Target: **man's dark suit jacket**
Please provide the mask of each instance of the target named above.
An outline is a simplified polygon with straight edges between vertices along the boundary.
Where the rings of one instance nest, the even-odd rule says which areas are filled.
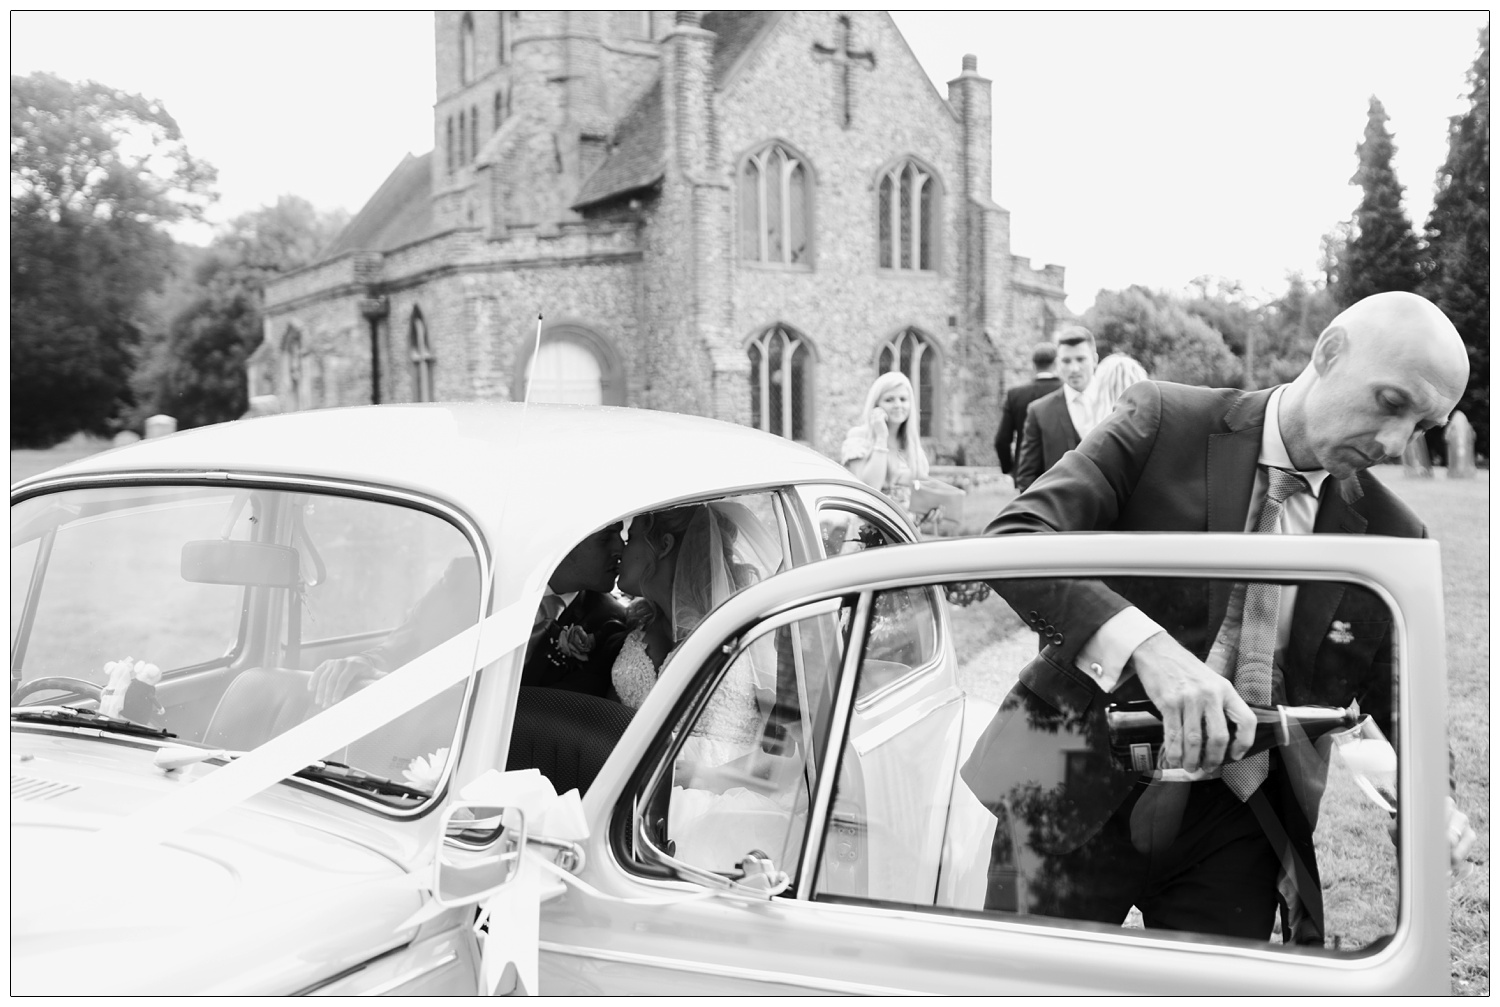
[[[1080,439],[1069,412],[1065,395],[1065,388],[1060,387],[1030,404],[1027,409],[1020,451],[1015,468],[1014,478],[1017,490],[1024,491],[1042,474],[1052,468],[1068,450],[1078,446]]]
[[[1051,375],[1008,390],[1002,408],[1001,420],[994,442],[1002,472],[1009,475],[1013,472],[1022,445],[1027,408],[1035,400],[1061,387],[1061,379]]]
[[[610,594],[581,590],[554,622],[532,638],[523,667],[522,684],[564,689],[605,697],[611,693],[610,670],[626,636],[625,605]],[[479,602],[478,565],[473,559],[453,561],[437,584],[427,591],[398,628],[366,654],[382,671],[391,671],[474,624]],[[565,641],[564,634],[573,626],[580,626],[587,639],[574,634]]]
[[[1142,381],[1127,392],[1112,415],[988,525],[990,534],[1092,530],[1242,532],[1246,526],[1270,390],[1247,392]],[[1128,795],[1137,776],[1113,765],[1103,748],[1103,707],[1112,700],[1074,664],[1078,652],[1108,618],[1133,603],[1200,659],[1205,657],[1226,614],[1232,581],[1172,581],[1141,578],[1124,581],[1010,581],[1001,593],[1017,612],[1051,642],[1025,670],[961,772],[981,802],[997,810],[1037,781],[1024,756],[1028,726],[1042,721],[1070,726],[1090,742],[1092,765],[1052,791],[1048,827],[1039,845],[1044,853],[1067,853],[1087,841]],[[1299,583],[1276,702],[1343,705],[1354,699],[1391,736],[1391,623],[1388,608],[1367,589],[1335,582]],[[1419,519],[1368,471],[1324,483],[1313,532],[1426,537]],[[1305,863],[1314,864],[1311,836],[1326,767],[1303,765],[1286,786],[1273,787],[1275,810]],[[1113,699],[1139,698],[1139,680],[1132,678],[1116,689]],[[1274,776],[1295,753],[1286,749],[1272,760]]]

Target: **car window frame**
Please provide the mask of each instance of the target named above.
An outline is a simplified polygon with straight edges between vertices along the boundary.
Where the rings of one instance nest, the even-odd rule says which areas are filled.
[[[480,522],[458,504],[417,490],[383,484],[321,476],[213,470],[187,471],[154,469],[128,473],[112,472],[53,477],[30,482],[12,492],[11,507],[35,497],[79,489],[123,487],[184,487],[235,488],[343,496],[423,511],[455,527],[470,545],[479,564],[480,594],[476,624],[491,614],[494,598],[495,559]],[[447,803],[448,791],[463,756],[475,713],[476,687],[482,668],[470,668],[456,719],[448,758],[429,798],[407,809],[383,804],[357,793],[309,779],[287,776],[278,782],[393,821],[420,819]],[[266,602],[247,602],[248,615],[242,631],[246,636],[262,635],[264,647],[276,648],[277,631]],[[172,681],[183,682],[220,669],[217,664],[210,668],[179,669]],[[268,589],[252,588],[250,592],[257,594]]]
[[[1442,606],[1427,589],[1442,582],[1436,543],[1391,539],[1351,542],[1335,536],[1272,544],[1277,552],[1233,534],[1129,535],[1080,533],[1066,535],[1009,537],[1003,558],[971,542],[940,540],[908,550],[876,550],[811,565],[730,601],[698,630],[723,640],[727,626],[748,624],[771,613],[814,601],[912,584],[989,579],[997,571],[1006,578],[1024,579],[1045,576],[1170,576],[1354,583],[1371,591],[1391,611],[1395,702],[1400,793],[1407,808],[1397,844],[1399,907],[1395,934],[1385,945],[1357,958],[1293,955],[1275,946],[1213,944],[1200,936],[1110,927],[1092,931],[1079,924],[1052,925],[1028,919],[870,903],[820,901],[817,911],[851,934],[867,926],[886,933],[894,926],[919,928],[924,943],[967,932],[961,941],[1019,941],[1049,955],[1106,954],[1110,965],[1100,975],[1124,976],[1122,960],[1114,951],[1140,949],[1203,979],[1235,961],[1270,967],[1256,987],[1300,989],[1310,963],[1316,966],[1319,990],[1334,991],[1347,978],[1366,991],[1373,980],[1405,988],[1419,969],[1428,981],[1448,967],[1445,935],[1425,931],[1432,920],[1447,918],[1446,851],[1436,810],[1444,795],[1422,795],[1414,778],[1422,753],[1446,744],[1441,725],[1447,658],[1439,651],[1418,690],[1414,684],[1415,638],[1426,644],[1442,640]],[[835,710],[829,745],[821,754],[824,767],[840,766],[848,740],[851,708]],[[820,831],[807,837],[803,860],[816,864],[813,846],[825,843],[832,796],[819,791],[809,812],[809,829],[815,817]],[[840,687],[849,693],[864,646],[863,636],[851,632],[841,666]],[[715,653],[707,639],[688,656],[698,661]],[[797,891],[812,891],[805,875]],[[825,781],[838,777],[834,767],[823,774]]]

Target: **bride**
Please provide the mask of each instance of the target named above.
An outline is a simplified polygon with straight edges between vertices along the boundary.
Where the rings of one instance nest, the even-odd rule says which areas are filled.
[[[639,599],[630,612],[637,625],[627,636],[612,668],[612,684],[622,703],[639,709],[656,681],[661,668],[702,619],[738,591],[775,572],[778,550],[755,515],[742,504],[716,500],[637,515],[631,522],[619,572],[619,590]],[[776,697],[776,667],[773,641],[763,637],[735,661],[718,683],[684,743],[676,762],[668,825],[679,858],[710,869],[729,870],[749,850],[744,835],[725,830],[734,809],[764,803],[766,798],[724,782],[744,774],[714,770],[758,759],[763,728]]]

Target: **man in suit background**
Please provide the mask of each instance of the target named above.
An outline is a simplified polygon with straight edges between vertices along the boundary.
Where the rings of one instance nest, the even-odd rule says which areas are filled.
[[[568,553],[553,572],[533,623],[521,683],[571,690],[603,697],[610,695],[610,670],[626,636],[625,605],[612,595],[623,550],[622,524],[616,521],[582,540]],[[477,562],[471,558],[452,562],[440,580],[423,595],[404,622],[378,645],[359,654],[325,661],[314,672],[308,684],[315,707],[327,707],[471,626],[477,619],[480,591]]]
[[[1010,389],[1006,393],[999,427],[995,439],[995,448],[1003,474],[1009,475],[1013,473],[1024,433],[1027,408],[1033,401],[1060,388],[1061,380],[1051,371],[1057,355],[1056,346],[1050,342],[1038,344],[1032,351],[1032,359],[1035,375],[1032,381]]]
[[[1022,492],[1043,473],[1051,468],[1069,450],[1077,446],[1095,424],[1089,397],[1086,393],[1098,360],[1093,334],[1086,328],[1074,325],[1063,329],[1057,336],[1056,366],[1063,386],[1038,398],[1027,407],[1014,477],[1017,490]]]
[[[1036,849],[1049,901],[1022,907],[1036,913],[1118,923],[1132,904],[1143,910],[1146,925],[1266,940],[1279,901],[1288,938],[1321,943],[1320,898],[1312,838],[1325,765],[1292,751],[1271,753],[1262,776],[1244,795],[1220,778],[1220,764],[1245,753],[1255,718],[1215,657],[1240,642],[1228,583],[1186,582],[1165,605],[1148,580],[1129,581],[1010,581],[996,588],[1050,644],[1023,673],[961,772],[968,787],[1004,821],[1019,794],[1038,793],[1018,752],[1032,726],[1074,725],[1093,747],[1091,768],[1042,796],[1057,810]],[[1420,520],[1366,470],[1401,453],[1411,438],[1445,422],[1468,382],[1468,355],[1454,327],[1433,304],[1411,293],[1386,293],[1367,298],[1341,313],[1319,337],[1307,368],[1290,384],[1256,393],[1141,381],[1090,436],[1002,511],[986,530],[993,534],[1089,530],[1152,531],[1266,531],[1257,527],[1270,485],[1291,487],[1272,532],[1425,536]],[[1274,702],[1346,705],[1353,698],[1385,728],[1392,727],[1390,614],[1372,593],[1354,585],[1320,582],[1283,587],[1275,625]],[[1156,703],[1164,722],[1163,768],[1152,786],[1099,753],[1105,704],[1144,696]],[[1466,817],[1449,802],[1450,855],[1457,869],[1475,839]],[[1016,853],[1000,841],[1018,833],[997,828],[995,858]]]

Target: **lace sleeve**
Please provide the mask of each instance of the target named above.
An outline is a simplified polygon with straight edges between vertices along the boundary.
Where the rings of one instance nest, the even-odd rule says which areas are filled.
[[[868,426],[861,424],[850,429],[843,443],[840,454],[841,463],[846,465],[850,462],[867,457],[872,452],[874,445],[873,437],[869,430]]]

